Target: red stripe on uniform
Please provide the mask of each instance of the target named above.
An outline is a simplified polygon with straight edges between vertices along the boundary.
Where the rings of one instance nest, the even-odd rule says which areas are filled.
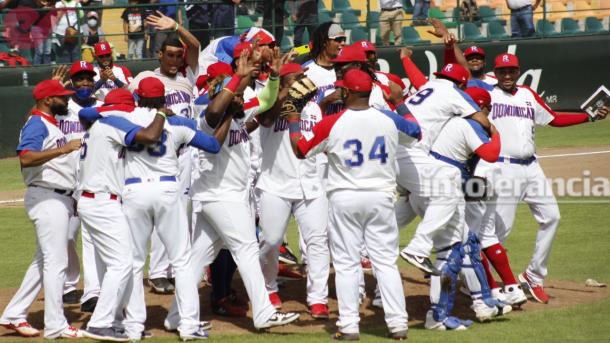
[[[244,111],[248,110],[254,107],[259,106],[259,101],[257,97],[255,97],[248,101],[249,102],[244,103]]]
[[[306,140],[304,136],[298,141],[297,146],[300,152],[305,156],[313,148],[322,142],[327,139],[333,127],[336,122],[343,114],[347,110],[343,110],[343,111],[331,116],[326,116],[318,123],[312,128],[313,137],[309,140]]]

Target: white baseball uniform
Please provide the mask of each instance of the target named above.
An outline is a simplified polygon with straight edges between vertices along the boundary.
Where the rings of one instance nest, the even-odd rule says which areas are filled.
[[[518,203],[522,201],[526,202],[539,225],[533,256],[526,271],[528,278],[535,284],[542,284],[543,280],[547,274],[547,264],[552,244],[560,219],[559,209],[550,184],[536,159],[535,152],[535,125],[548,125],[554,118],[553,112],[535,92],[526,86],[518,86],[515,92],[509,93],[497,87],[490,93],[492,98],[492,110],[490,114],[490,119],[501,135],[501,152],[497,163],[500,167],[500,174],[494,188],[498,195],[496,211],[496,233],[501,243],[506,240],[512,228]]]
[[[401,278],[396,264],[399,237],[394,212],[394,191],[396,187],[396,152],[398,144],[411,144],[420,133],[417,125],[404,119],[392,112],[383,112],[371,108],[364,110],[347,110],[337,115],[326,117],[314,127],[312,137],[304,136],[298,143],[299,150],[308,157],[323,151],[328,155],[329,172],[326,188],[329,201],[329,231],[330,245],[336,274],[335,278],[339,308],[339,319],[337,323],[340,333],[359,333],[359,292],[358,287],[361,249],[365,246],[372,262],[374,273],[378,280],[384,308],[386,323],[391,332],[407,330],[407,315]]]
[[[399,150],[398,155],[399,174],[398,183],[413,195],[428,199],[427,210],[416,230],[414,237],[403,251],[413,255],[429,257],[433,246],[433,237],[444,227],[454,214],[458,205],[459,199],[450,192],[452,185],[461,182],[461,176],[453,170],[445,166],[429,155],[430,148],[449,119],[455,116],[466,117],[479,111],[479,107],[475,104],[471,97],[459,89],[453,82],[443,79],[435,79],[424,84],[417,93],[407,99],[406,104],[409,111],[420,125],[422,134],[421,141],[411,148]]]
[[[97,277],[97,270],[98,266],[96,262],[95,253],[89,233],[85,229],[82,233],[82,252],[84,280],[84,289],[80,302],[83,303],[92,298],[99,296],[99,281]],[[70,226],[68,248],[68,268],[66,272],[66,280],[64,288],[64,294],[76,290],[79,281],[80,273],[80,259],[76,250],[76,244],[78,233],[78,228],[81,227],[80,218],[76,215],[70,219]],[[72,98],[68,102],[68,114],[65,116],[56,116],[60,129],[64,134],[68,141],[74,139],[82,139],[85,133],[85,129],[79,121],[78,113],[83,107],[77,103]],[[97,101],[91,106],[98,106],[103,103]],[[77,165],[77,176],[78,174],[78,163]]]
[[[309,306],[316,304],[326,304],[328,295],[329,255],[327,235],[328,214],[328,205],[323,188],[316,157],[300,160],[294,156],[288,131],[288,123],[284,118],[279,118],[268,128],[261,126],[259,130],[262,149],[262,168],[256,186],[260,193],[260,204],[261,208],[260,223],[263,233],[260,243],[260,258],[268,292],[278,292],[277,278],[279,249],[286,231],[290,215],[294,215],[306,248],[305,253],[308,257],[307,302]],[[310,136],[313,126],[322,119],[320,112],[303,111],[301,119],[301,132],[306,136]]]
[[[252,305],[254,326],[259,328],[270,319],[276,312],[269,299],[259,261],[259,251],[253,214],[251,209],[249,192],[248,175],[250,167],[250,152],[249,137],[243,119],[233,119],[227,136],[218,155],[201,151],[199,165],[200,177],[193,181],[191,192],[193,203],[193,211],[196,216],[193,231],[193,264],[196,274],[202,276],[203,267],[212,263],[220,249],[224,246],[230,250],[237,265]],[[214,129],[208,125],[204,117],[200,123],[202,131],[212,133]]]
[[[131,72],[126,67],[113,64],[112,71],[115,77],[121,82],[125,85],[129,85],[133,78]],[[114,89],[119,88],[114,81],[107,79],[95,93],[95,97],[100,101],[103,102],[107,94]],[[94,70],[96,73],[93,80],[97,83],[101,78],[101,70],[98,65],[94,65]]]
[[[107,116],[94,122],[85,135],[81,155],[79,182],[77,190],[80,197],[78,201],[78,213],[84,226],[91,236],[96,251],[96,255],[103,264],[106,273],[100,272],[101,287],[98,302],[87,327],[100,328],[112,327],[120,311],[127,303],[133,278],[133,253],[129,226],[121,206],[121,197],[124,180],[124,147],[133,145],[136,133],[142,128],[117,115],[125,115],[131,110],[106,112]]]
[[[28,216],[35,226],[37,248],[35,258],[27,270],[21,285],[5,309],[0,319],[0,324],[18,324],[26,321],[28,309],[36,299],[42,287],[44,287],[44,337],[50,339],[57,338],[69,326],[63,312],[62,298],[66,269],[68,265],[68,256],[67,249],[70,219],[73,215],[73,205],[74,201],[71,197],[76,181],[76,166],[79,153],[73,152],[53,159],[39,166],[20,168],[27,189],[25,195],[25,206]],[[22,154],[28,151],[43,151],[58,148],[68,143],[66,137],[58,127],[58,123],[53,116],[34,109],[21,132],[16,154]]]
[[[188,118],[194,118],[197,114],[194,113],[194,102],[197,93],[195,84],[198,76],[198,66],[192,66],[185,69],[185,74],[179,73],[174,77],[170,77],[161,73],[160,68],[158,68],[153,71],[144,71],[138,74],[130,84],[128,88],[132,91],[138,88],[140,80],[147,77],[156,77],[165,85],[165,96],[166,106],[170,109],[177,115]],[[151,241],[151,246],[149,270],[149,278],[172,277],[173,273],[165,247],[161,243],[158,235],[153,233]],[[185,213],[189,204],[187,195],[191,182],[190,177],[192,167],[189,147],[181,149],[179,156],[180,171],[179,182],[184,195],[181,199]]]
[[[199,300],[197,284],[197,275],[192,272],[190,235],[187,214],[182,207],[180,199],[182,193],[177,182],[179,172],[177,152],[182,145],[190,145],[213,153],[218,151],[219,145],[216,139],[196,130],[196,122],[190,119],[174,116],[166,121],[163,134],[157,144],[147,146],[139,144],[127,148],[125,159],[125,187],[123,191],[123,209],[131,230],[134,252],[134,284],[126,311],[125,328],[128,336],[138,338],[143,330],[146,317],[146,311],[142,278],[148,250],[148,242],[154,226],[162,243],[166,248],[171,264],[176,276],[176,297],[180,320],[175,326],[183,334],[189,334],[198,330],[199,324]],[[156,110],[140,108],[130,114],[129,120],[142,126],[148,126],[155,118]]]

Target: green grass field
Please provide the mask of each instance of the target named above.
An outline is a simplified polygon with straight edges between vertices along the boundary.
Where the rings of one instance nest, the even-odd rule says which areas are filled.
[[[610,336],[610,298],[596,304],[580,305],[570,308],[512,314],[502,321],[497,321],[492,324],[477,324],[470,330],[463,332],[428,332],[419,327],[410,328],[409,340],[420,342],[444,342],[449,341],[476,342],[563,342],[568,341],[599,342],[608,341]],[[550,279],[563,279],[583,283],[586,278],[593,278],[602,282],[610,283],[610,215],[606,204],[586,204],[560,203],[562,221],[554,244],[549,266]],[[1,244],[0,263],[0,288],[18,287],[25,271],[33,256],[35,248],[33,227],[26,217],[23,207],[0,208],[0,240]],[[610,128],[610,120],[572,128],[542,128],[537,131],[538,147],[609,146],[607,133]],[[527,265],[533,249],[537,226],[526,206],[519,206],[515,227],[507,243],[514,272],[521,272]],[[245,339],[251,342],[295,342],[328,341],[328,332],[287,335],[274,334],[254,335],[228,335],[212,331],[211,341],[241,342]],[[8,191],[23,188],[16,159],[0,160],[0,191]],[[362,341],[378,341],[385,333],[385,327],[362,327]],[[414,223],[401,231],[401,246],[407,243],[414,230]],[[292,247],[298,247],[296,229],[292,221],[289,231],[289,240]],[[151,340],[157,342],[176,341],[175,337],[164,337]],[[405,263],[400,259],[400,267],[406,267]],[[0,341],[9,341],[1,337]]]

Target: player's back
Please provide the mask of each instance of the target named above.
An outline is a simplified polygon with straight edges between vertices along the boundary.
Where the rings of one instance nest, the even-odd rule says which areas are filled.
[[[471,97],[458,88],[456,84],[448,80],[442,79],[435,79],[424,84],[417,93],[407,99],[406,104],[410,112],[415,118],[420,126],[422,133],[422,139],[417,146],[428,152],[432,144],[437,138],[443,126],[451,117],[456,116],[465,117],[480,111],[479,107],[474,102]]]
[[[399,133],[395,123],[388,114],[372,108],[364,110],[347,110],[342,113],[333,126],[328,137],[326,149],[328,156],[329,169],[327,187],[328,192],[344,189],[392,192],[395,188],[396,170],[395,160],[397,147],[399,142]]]
[[[153,145],[135,144],[127,148],[125,159],[125,178],[153,178],[157,179],[164,176],[176,176],[179,174],[178,157],[178,150],[184,145],[188,144],[195,134],[196,126],[195,121],[185,118],[174,116],[166,120],[162,134],[158,142]],[[150,125],[155,118],[157,110],[140,107],[131,112],[128,118],[133,123],[143,127]]]

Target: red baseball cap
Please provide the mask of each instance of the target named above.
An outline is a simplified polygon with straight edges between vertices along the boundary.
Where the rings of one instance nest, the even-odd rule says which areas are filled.
[[[303,71],[303,69],[301,65],[297,63],[288,63],[281,66],[279,73],[280,77],[282,77],[286,75]]]
[[[107,42],[100,42],[94,45],[95,56],[100,56],[105,55],[112,54],[112,49],[109,43]]]
[[[448,63],[443,67],[441,71],[437,72],[433,72],[435,76],[442,76],[462,84],[466,83],[469,77],[468,71],[464,67],[459,64],[453,63]]]
[[[517,57],[517,56],[508,53],[504,53],[497,56],[496,56],[495,60],[495,64],[494,68],[507,68],[512,67],[519,68],[519,61]]]
[[[470,46],[463,52],[464,57],[467,57],[471,55],[480,55],[484,57],[486,56],[484,49],[480,48],[482,47],[474,46]]]
[[[39,83],[34,87],[33,92],[33,96],[35,100],[39,100],[43,99],[47,97],[60,96],[65,96],[74,94],[75,92],[71,90],[67,90],[60,81],[56,80],[44,80]]]
[[[72,64],[72,65],[69,72],[70,77],[72,77],[78,73],[82,72],[86,72],[92,74],[93,76],[97,74],[94,70],[94,68],[92,64],[88,62],[84,61],[77,61]]]
[[[481,108],[485,107],[489,107],[491,103],[491,97],[488,91],[482,88],[476,87],[470,87],[465,89],[465,91]]]
[[[363,51],[368,52],[377,52],[377,50],[374,44],[369,41],[365,40],[360,40],[356,42],[353,45],[361,48]]]
[[[370,92],[372,89],[373,81],[370,75],[363,71],[359,69],[349,69],[344,75],[342,80],[338,80],[335,82],[335,86],[345,88],[353,91],[362,92]]]
[[[207,77],[211,79],[221,75],[232,75],[233,71],[232,66],[228,64],[223,62],[217,62],[208,66],[206,71]]]
[[[165,96],[165,89],[164,85],[158,78],[154,77],[146,77],[139,82],[137,90],[135,92],[138,96],[146,98],[156,98]]]
[[[107,94],[104,100],[104,105],[117,105],[121,104],[135,106],[135,102],[133,96],[127,89],[123,88],[119,88],[111,91]]]
[[[331,60],[331,62],[338,63],[361,62],[367,62],[365,51],[358,46],[350,45],[342,48],[337,57]]]
[[[252,53],[253,49],[252,44],[249,42],[239,42],[234,48],[233,58],[236,59],[240,57],[242,52],[242,51],[246,50]]]

